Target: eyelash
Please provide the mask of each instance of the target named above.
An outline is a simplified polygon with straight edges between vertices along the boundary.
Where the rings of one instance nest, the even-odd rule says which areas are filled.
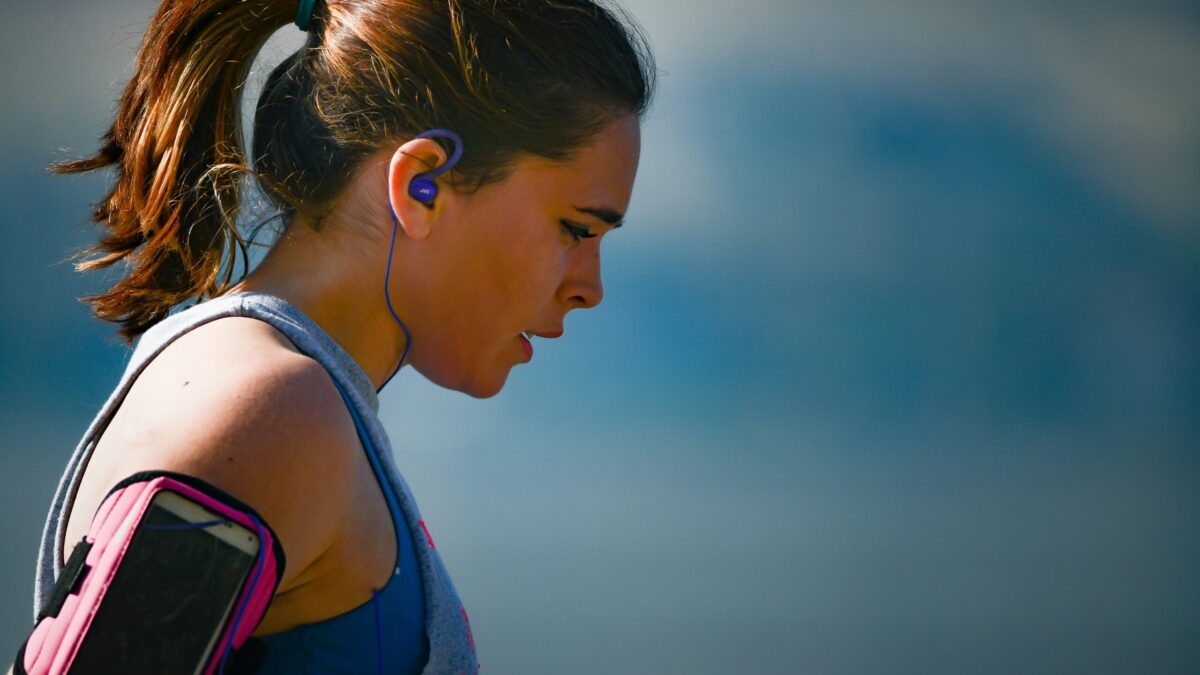
[[[560,222],[569,235],[577,242],[586,238],[593,238],[597,236],[596,234],[592,233],[585,227],[575,225],[564,220]]]

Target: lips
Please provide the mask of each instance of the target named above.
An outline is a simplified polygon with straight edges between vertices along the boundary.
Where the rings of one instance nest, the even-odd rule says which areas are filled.
[[[532,359],[533,353],[533,349],[531,341],[532,337],[536,337],[548,339],[558,338],[563,334],[563,330],[560,328],[554,330],[544,331],[538,331],[528,330],[524,331],[518,336],[525,352],[526,362]]]
[[[533,349],[529,338],[524,333],[518,336],[525,354],[525,362],[529,362],[532,358],[533,354]]]

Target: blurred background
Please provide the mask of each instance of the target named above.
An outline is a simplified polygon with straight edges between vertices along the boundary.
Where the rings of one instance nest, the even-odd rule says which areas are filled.
[[[844,0],[624,0],[651,38],[661,72],[657,101],[645,122],[641,167],[627,226],[605,240],[606,301],[596,310],[569,316],[565,340],[538,343],[535,361],[514,370],[502,395],[485,401],[437,388],[406,368],[382,396],[381,414],[404,472],[469,610],[484,673],[1195,673],[1200,665],[1200,186],[1200,9],[1186,2],[995,2]],[[95,238],[87,211],[105,192],[106,176],[50,177],[46,164],[95,150],[155,4],[147,0],[46,0],[5,5],[1,36],[0,186],[3,311],[0,321],[0,652],[8,660],[31,625],[33,578],[39,534],[64,462],[121,374],[129,351],[74,298],[104,287],[103,276],[82,277],[61,260]],[[261,56],[260,75],[301,43],[299,31],[284,29]]]

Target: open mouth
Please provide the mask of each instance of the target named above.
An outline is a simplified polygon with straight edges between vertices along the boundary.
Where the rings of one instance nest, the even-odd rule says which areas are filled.
[[[527,362],[532,359],[533,351],[531,340],[532,335],[525,332],[522,332],[519,336],[526,355],[526,360]]]

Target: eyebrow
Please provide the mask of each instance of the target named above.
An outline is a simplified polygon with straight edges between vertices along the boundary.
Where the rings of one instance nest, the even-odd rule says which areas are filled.
[[[612,226],[614,229],[620,227],[624,224],[624,215],[612,209],[603,207],[574,207],[576,210],[593,216]]]

